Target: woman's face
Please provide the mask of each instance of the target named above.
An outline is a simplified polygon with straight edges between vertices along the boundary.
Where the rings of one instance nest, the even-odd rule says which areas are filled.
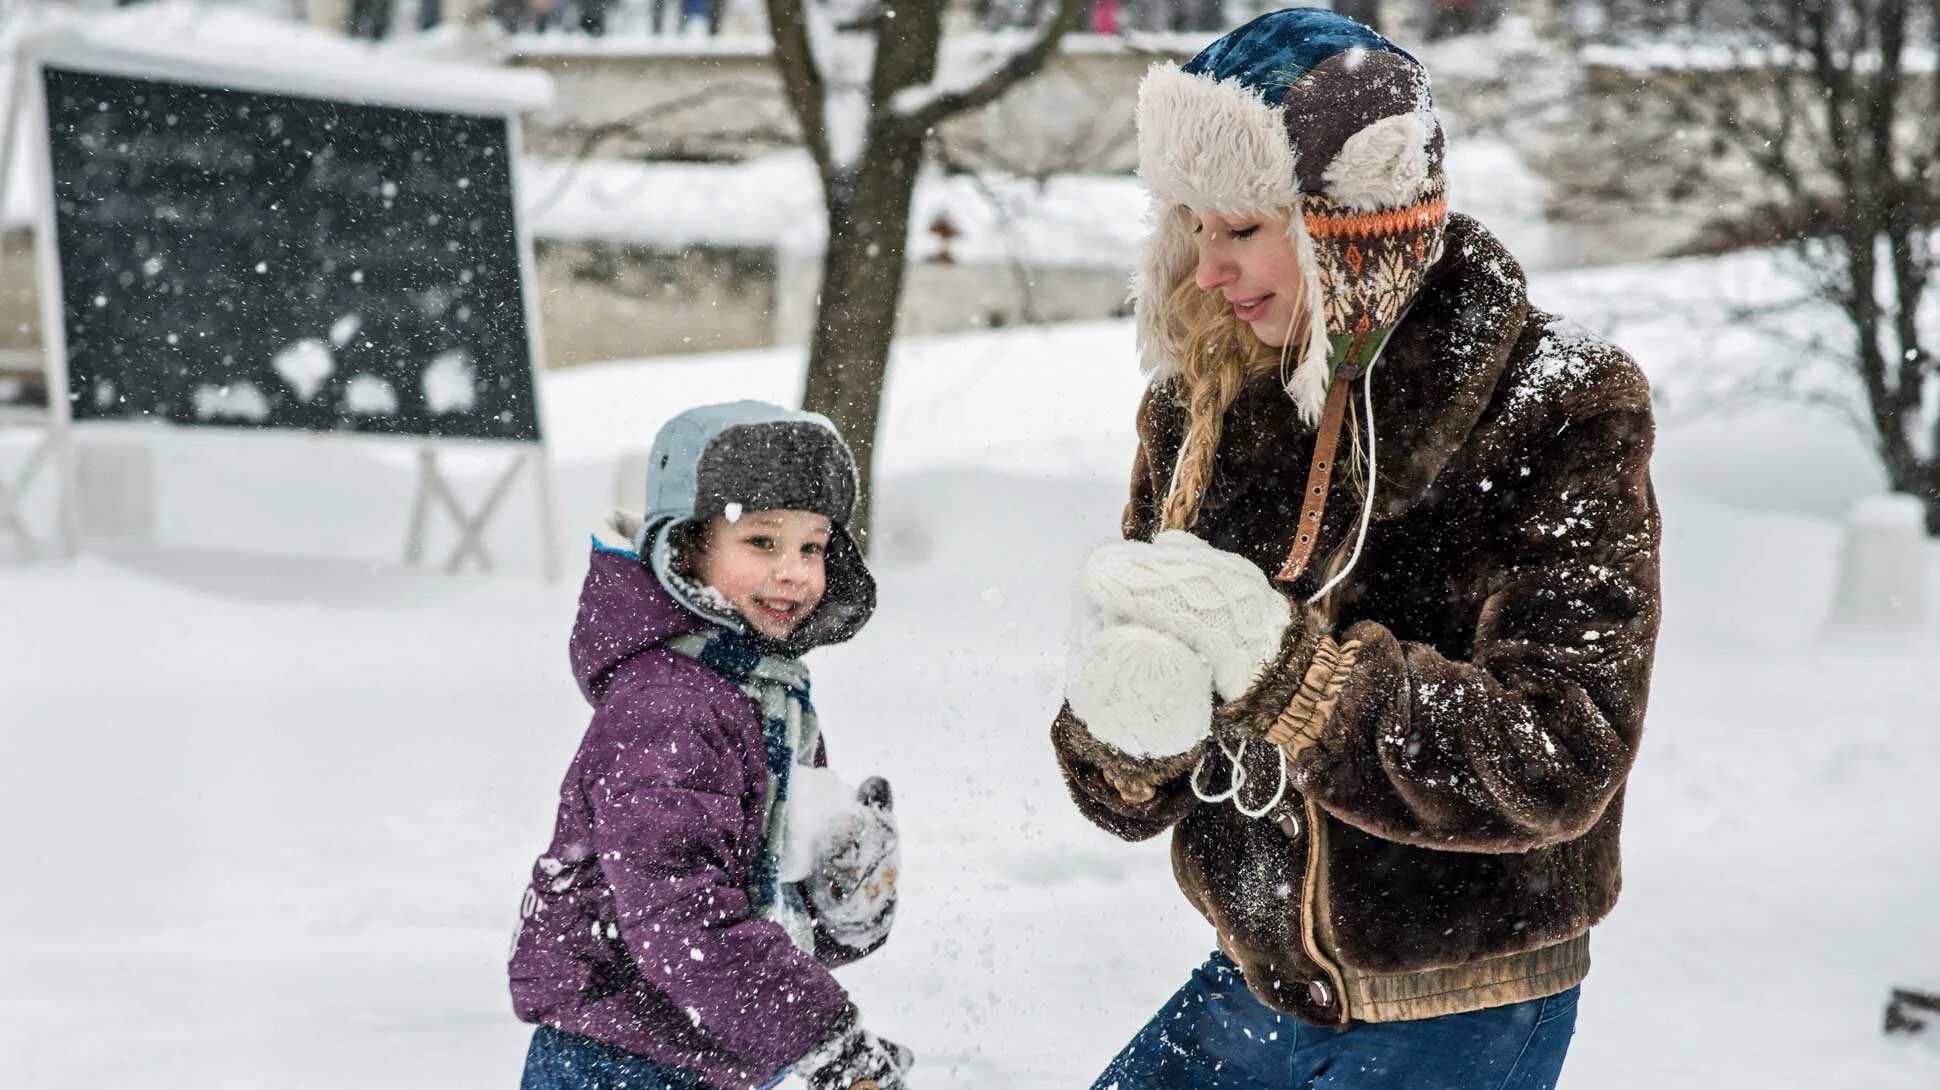
[[[1261,342],[1275,348],[1284,346],[1290,338],[1304,279],[1288,230],[1289,220],[1285,213],[1233,218],[1214,213],[1194,213],[1194,236],[1199,251],[1194,280],[1200,289],[1221,294],[1238,319],[1250,326]]]

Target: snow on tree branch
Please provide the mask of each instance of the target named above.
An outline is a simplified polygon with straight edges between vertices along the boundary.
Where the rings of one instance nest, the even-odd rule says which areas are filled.
[[[825,128],[822,82],[810,44],[810,34],[803,0],[765,0],[774,47],[774,57],[785,86],[786,96],[801,128],[803,142],[820,168],[827,174],[830,154]],[[805,0],[811,5],[817,0]]]
[[[862,29],[875,8],[874,0],[808,0],[801,6],[812,62],[822,89],[822,135],[827,149],[826,168],[836,174],[852,173],[866,151],[868,128],[873,110],[869,92],[880,26]]]
[[[1029,47],[979,71],[942,72],[929,84],[904,88],[891,97],[890,110],[912,128],[925,131],[953,115],[974,110],[1002,96],[1010,87],[1038,73],[1066,33],[1074,27],[1083,14],[1086,0],[1060,0],[1056,15]]]

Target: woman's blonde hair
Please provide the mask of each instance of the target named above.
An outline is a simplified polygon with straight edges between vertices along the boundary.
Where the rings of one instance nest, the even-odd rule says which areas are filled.
[[[1284,386],[1294,364],[1305,356],[1305,338],[1292,335],[1310,328],[1306,282],[1301,280],[1286,344],[1278,349],[1262,342],[1247,323],[1240,322],[1221,293],[1201,289],[1190,272],[1173,287],[1166,303],[1183,331],[1184,356],[1178,373],[1187,411],[1187,428],[1163,507],[1161,525],[1163,529],[1189,529],[1196,521],[1199,507],[1214,472],[1215,457],[1221,441],[1224,416],[1251,378],[1277,370]]]
[[[1277,370],[1283,387],[1287,385],[1291,367],[1306,356],[1304,338],[1294,338],[1292,330],[1310,330],[1306,282],[1295,301],[1288,343],[1277,350],[1259,340],[1250,327],[1235,317],[1229,303],[1218,293],[1201,290],[1190,273],[1176,285],[1167,300],[1184,331],[1185,355],[1179,372],[1188,416],[1187,431],[1174,467],[1162,514],[1161,529],[1189,529],[1197,519],[1198,509],[1212,477],[1226,413],[1251,378]],[[1348,457],[1335,459],[1346,463],[1346,482],[1354,496],[1365,496],[1364,463],[1358,411],[1350,397],[1346,421]],[[1354,543],[1351,538],[1341,543],[1319,567],[1324,584],[1344,565]],[[1334,605],[1331,591],[1317,606],[1331,618]]]

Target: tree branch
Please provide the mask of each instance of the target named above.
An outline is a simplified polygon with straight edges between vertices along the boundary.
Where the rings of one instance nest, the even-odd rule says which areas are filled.
[[[724,97],[744,96],[751,101],[765,100],[771,93],[770,88],[749,82],[714,84],[705,89],[646,106],[622,118],[585,127],[567,125],[562,132],[581,136],[581,143],[575,154],[575,158],[588,158],[607,141],[623,136],[694,107],[717,104]]]
[[[803,3],[819,0],[765,0],[773,44],[773,57],[784,84],[785,96],[799,123],[804,143],[814,160],[822,177],[828,178],[831,165],[824,109],[823,78],[816,66],[810,43]]]
[[[1022,306],[1022,319],[1025,324],[1039,324],[1042,320],[1036,305],[1036,295],[1029,268],[1019,255],[1014,244],[1014,226],[1013,221],[999,194],[989,185],[983,174],[956,157],[946,141],[938,137],[934,142],[936,153],[946,169],[951,169],[970,179],[992,208],[998,225],[997,230],[1003,241],[1006,264],[1016,284]]]
[[[952,116],[976,109],[995,100],[1016,84],[1036,74],[1056,49],[1064,34],[1075,26],[1085,10],[1085,0],[1061,0],[1056,15],[1030,47],[1013,55],[1002,65],[965,90],[942,92],[903,118],[901,124],[906,128],[919,133],[927,131]]]
[[[745,95],[753,99],[767,96],[767,89],[751,83],[715,85],[704,91],[676,97],[644,107],[625,117],[584,128],[568,127],[564,133],[579,135],[580,142],[568,165],[546,195],[532,202],[527,211],[528,215],[540,215],[547,211],[569,191],[582,166],[608,141],[627,135],[660,120],[697,106],[718,101],[722,95]],[[717,138],[768,139],[784,143],[793,140],[793,135],[759,126],[751,129],[735,132],[719,131],[689,135],[701,139]]]

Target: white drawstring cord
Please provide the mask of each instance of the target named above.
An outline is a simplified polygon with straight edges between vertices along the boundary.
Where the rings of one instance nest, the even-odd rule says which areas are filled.
[[[1319,601],[1344,579],[1353,569],[1359,560],[1371,520],[1371,514],[1378,480],[1376,450],[1377,434],[1371,392],[1372,365],[1363,379],[1365,408],[1367,421],[1367,468],[1364,491],[1364,505],[1354,548],[1346,565],[1331,579],[1307,600],[1309,604]]]
[[[1227,750],[1223,742],[1218,743],[1234,769],[1227,791],[1217,795],[1207,795],[1198,784],[1206,759],[1203,755],[1195,765],[1188,784],[1199,801],[1216,804],[1230,799],[1238,812],[1246,817],[1257,819],[1271,812],[1285,796],[1289,778],[1285,750],[1274,745],[1279,768],[1278,787],[1267,804],[1256,810],[1248,808],[1240,795],[1247,778],[1243,764],[1249,741],[1242,739],[1237,755]],[[1306,600],[1308,604],[1319,601],[1350,574],[1360,558],[1370,524],[1377,483],[1377,438],[1371,390],[1372,363],[1362,379],[1367,427],[1366,471],[1363,509],[1353,550],[1347,563],[1324,585]]]
[[[1227,750],[1223,742],[1215,740],[1221,751],[1232,765],[1233,771],[1227,790],[1217,795],[1208,795],[1198,784],[1207,758],[1203,755],[1195,765],[1189,778],[1189,786],[1200,801],[1213,804],[1230,800],[1238,812],[1249,818],[1260,818],[1273,810],[1284,797],[1289,784],[1285,753],[1277,746],[1273,747],[1279,762],[1279,782],[1274,794],[1262,808],[1248,809],[1240,795],[1248,779],[1242,763],[1251,741],[1242,739],[1237,753]]]
[[[1199,786],[1199,779],[1206,760],[1206,754],[1202,756],[1195,765],[1189,779],[1189,785],[1194,794],[1203,803],[1216,804],[1232,798],[1238,806],[1237,795],[1246,778],[1241,764],[1246,750],[1246,743],[1243,739],[1237,755],[1226,749],[1223,741],[1214,740],[1233,766],[1235,772],[1229,781],[1229,789],[1218,795],[1208,795]]]
[[[1277,757],[1279,769],[1279,784],[1271,799],[1262,807],[1257,810],[1248,810],[1239,794],[1236,786],[1233,802],[1235,809],[1245,817],[1256,819],[1264,816],[1275,808],[1284,797],[1288,786],[1288,772],[1285,751],[1278,745],[1272,747]],[[1242,757],[1246,743],[1242,741]]]

